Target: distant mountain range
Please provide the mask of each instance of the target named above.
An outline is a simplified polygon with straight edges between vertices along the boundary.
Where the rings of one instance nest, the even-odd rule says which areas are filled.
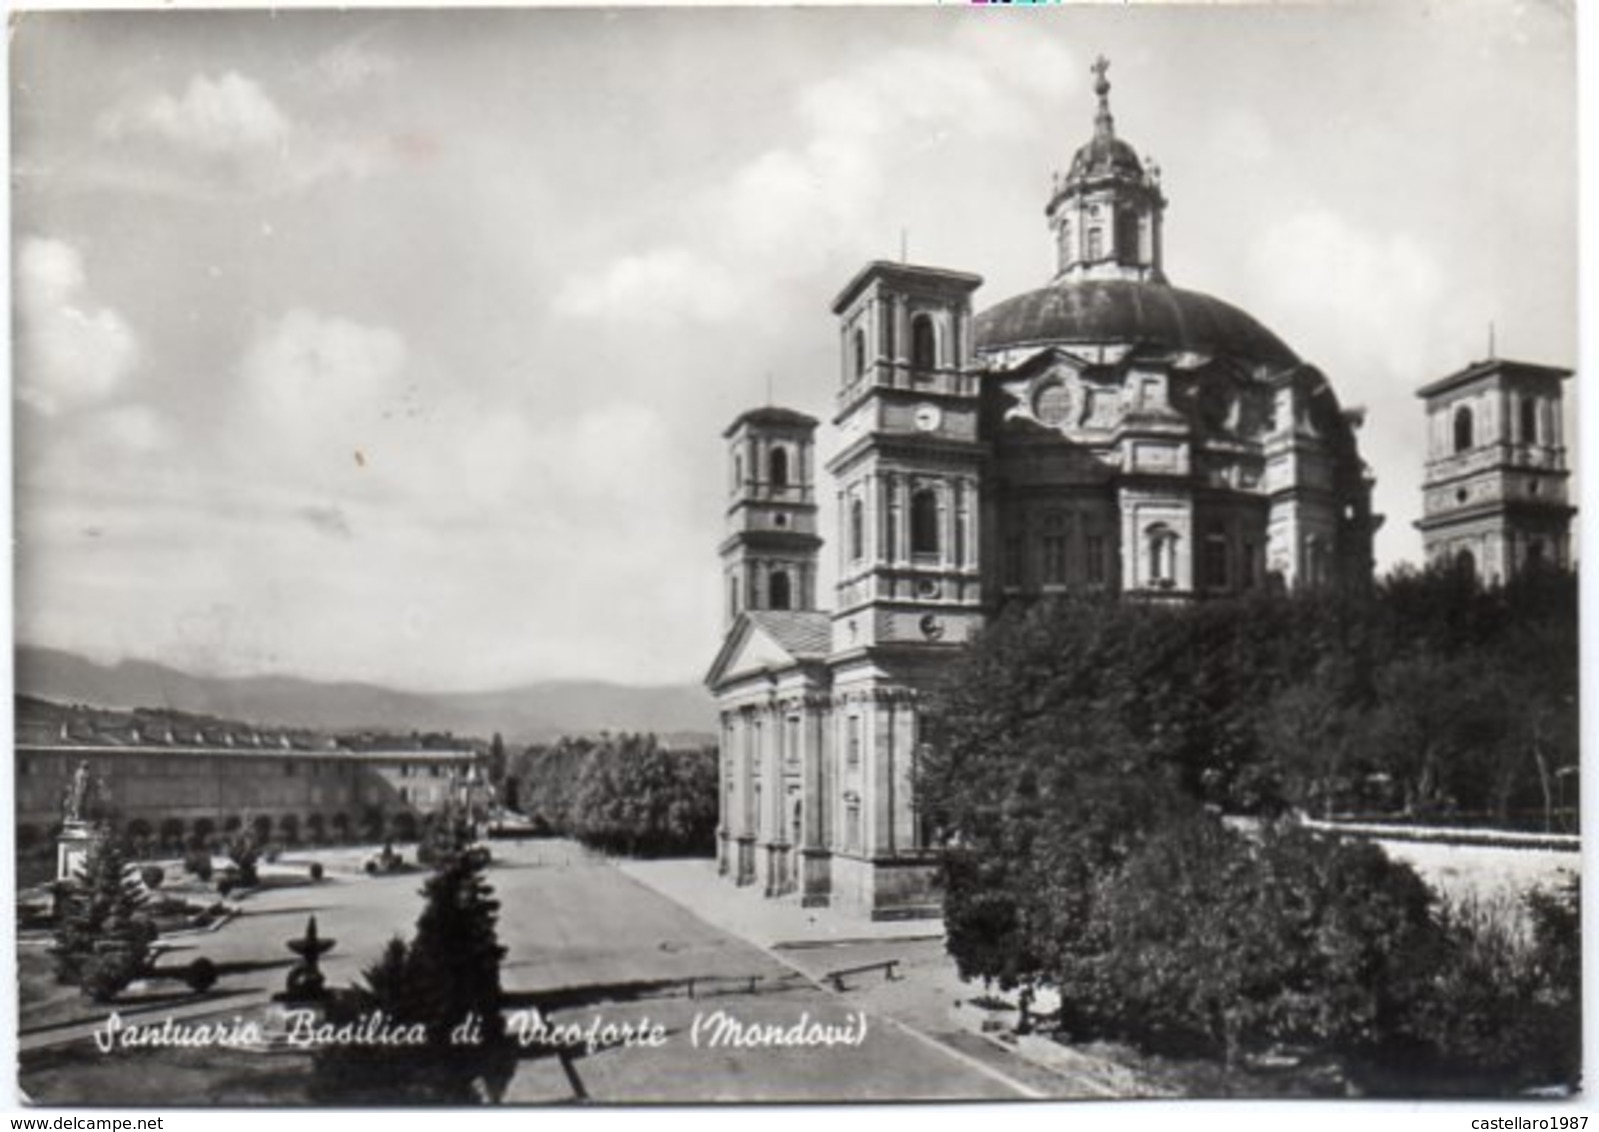
[[[592,734],[598,732],[652,732],[674,742],[714,741],[714,706],[707,692],[695,685],[633,686],[593,681],[544,681],[504,690],[469,693],[417,693],[358,683],[327,683],[287,676],[222,678],[197,676],[154,662],[130,660],[107,666],[61,650],[19,645],[15,653],[15,693],[66,703],[79,703],[111,708],[159,707],[270,726],[298,726],[323,730],[444,731],[485,738],[497,731],[512,745],[550,740],[564,734]]]

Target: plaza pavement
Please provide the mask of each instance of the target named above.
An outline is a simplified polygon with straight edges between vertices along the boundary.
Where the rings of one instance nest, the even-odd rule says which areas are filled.
[[[831,908],[802,908],[796,899],[765,899],[757,886],[734,886],[716,873],[715,861],[701,859],[619,860],[616,867],[720,928],[759,943],[784,964],[826,987],[842,986],[841,998],[1000,1074],[1036,1097],[1087,1099],[1170,1096],[1170,1090],[1119,1063],[1038,1035],[998,1039],[981,1032],[986,1013],[969,1002],[983,993],[982,988],[962,980],[945,946],[942,919],[872,921]],[[895,960],[897,977],[891,980],[879,969],[852,974],[834,984],[832,973]]]
[[[694,1017],[722,1012],[742,1026],[851,1025],[865,1007],[796,975],[796,967],[700,917],[613,865],[562,842],[494,843],[496,862],[488,874],[501,905],[499,935],[508,950],[501,981],[512,1007],[560,992],[547,1020],[586,1028],[592,1022],[658,1021],[668,1032],[663,1048],[615,1046],[567,1058],[524,1059],[504,1098],[508,1102],[589,1100],[614,1103],[788,1100],[1000,1099],[1042,1095],[1044,1091],[982,1058],[962,1053],[883,1017],[869,1014],[860,1046],[716,1048],[692,1042]],[[214,932],[187,938],[164,959],[177,966],[200,954],[219,964],[249,964],[291,957],[285,946],[315,913],[321,935],[338,943],[322,964],[331,986],[354,982],[395,934],[409,935],[421,905],[422,872],[373,878],[335,861],[320,885],[262,890],[243,899],[244,914]],[[265,1000],[282,985],[282,966],[227,974],[215,989],[229,997],[151,1013],[152,1018],[230,1015]],[[92,1022],[22,1033],[21,1050],[86,1041]],[[688,997],[681,980],[697,980],[696,998]]]

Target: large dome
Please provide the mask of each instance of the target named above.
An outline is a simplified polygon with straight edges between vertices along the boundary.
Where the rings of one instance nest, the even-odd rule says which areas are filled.
[[[983,352],[1056,344],[1147,344],[1221,355],[1274,366],[1293,366],[1300,360],[1279,338],[1248,314],[1212,296],[1160,284],[1118,279],[1058,283],[1008,299],[977,315],[974,327],[976,348]]]

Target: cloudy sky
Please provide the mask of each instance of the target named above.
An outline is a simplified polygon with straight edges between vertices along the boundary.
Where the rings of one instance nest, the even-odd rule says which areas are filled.
[[[137,655],[208,673],[280,672],[442,689],[487,688],[560,675],[654,682],[697,679],[717,644],[724,424],[765,396],[826,417],[838,358],[828,301],[866,259],[897,257],[904,229],[912,259],[981,273],[980,306],[1046,282],[1051,260],[1042,211],[1050,175],[1092,131],[1091,58],[1110,55],[1117,131],[1165,169],[1169,276],[1249,310],[1329,375],[1345,403],[1370,409],[1362,446],[1378,477],[1381,566],[1419,558],[1420,384],[1485,355],[1491,319],[1502,355],[1561,365],[1576,363],[1575,31],[1566,4],[1492,2],[1255,10],[1099,8],[32,14],[18,18],[11,42],[17,639],[110,660]]]

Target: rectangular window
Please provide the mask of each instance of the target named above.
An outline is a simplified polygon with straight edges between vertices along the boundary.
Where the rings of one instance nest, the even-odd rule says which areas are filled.
[[[1210,588],[1224,588],[1228,586],[1228,548],[1224,536],[1212,535],[1205,540],[1203,567],[1206,586]]]
[[[861,758],[861,721],[858,715],[850,715],[847,720],[847,764],[851,767],[859,766]]]
[[[1241,570],[1241,582],[1243,587],[1252,589],[1256,584],[1256,552],[1255,545],[1251,542],[1246,541],[1242,547]]]
[[[800,748],[801,720],[799,716],[790,716],[787,721],[787,732],[785,738],[785,761],[790,764],[797,764],[800,759]]]
[[[1019,587],[1023,585],[1025,576],[1023,542],[1019,535],[1006,537],[1004,555],[1004,584],[1008,587]]]
[[[1043,584],[1048,585],[1064,585],[1066,581],[1066,550],[1067,540],[1063,534],[1046,535],[1042,540]]]
[[[1092,534],[1085,538],[1085,560],[1087,581],[1091,585],[1104,585],[1106,578],[1105,549],[1104,535]]]

